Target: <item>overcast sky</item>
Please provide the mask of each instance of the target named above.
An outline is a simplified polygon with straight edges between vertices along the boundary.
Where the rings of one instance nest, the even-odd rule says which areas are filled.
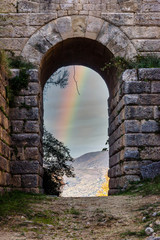
[[[74,69],[72,65],[68,68],[70,73],[68,86],[64,89],[62,89],[58,86],[49,86],[45,92],[44,109],[44,122],[46,129],[52,133],[58,140],[63,142],[70,150],[73,157],[78,157],[88,152],[96,151],[100,151],[105,145],[107,139],[108,119],[108,108],[107,104],[108,94],[108,90],[106,85],[103,79],[94,71],[88,68],[81,66],[76,66],[75,69],[76,76],[76,80],[78,83],[80,94],[79,96],[78,94],[74,80],[73,75]]]

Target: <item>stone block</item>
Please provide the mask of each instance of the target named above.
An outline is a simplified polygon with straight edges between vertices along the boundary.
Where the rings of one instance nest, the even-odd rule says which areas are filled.
[[[29,174],[27,175],[22,175],[22,187],[25,188],[35,188],[39,187],[39,176],[37,175],[33,175]]]
[[[27,16],[26,14],[14,13],[16,14],[12,13],[14,14],[6,13],[8,14],[1,14],[0,16],[0,20],[1,26],[11,25],[16,26],[23,26],[27,25]]]
[[[102,26],[103,22],[101,19],[98,19],[94,17],[90,16],[89,15],[87,22],[87,27],[85,37],[87,37],[91,39],[95,39],[97,38],[97,34],[98,34]]]
[[[30,107],[38,107],[38,96],[25,96],[24,101],[25,105],[29,106]]]
[[[28,16],[27,20],[29,25],[32,26],[42,26],[46,24],[52,20],[56,19],[57,17],[57,12],[52,12],[50,13],[41,13],[31,14],[27,14],[27,18]]]
[[[122,90],[124,94],[131,94],[146,93],[150,93],[151,91],[151,87],[150,82],[137,81],[133,81],[129,82],[130,81],[123,83],[123,85]]]
[[[24,123],[21,119],[21,121],[19,120],[13,120],[15,121],[11,121],[12,134],[13,133],[21,133],[23,131]]]
[[[157,133],[160,133],[160,123],[156,121],[152,120],[147,120],[149,121],[143,120],[142,119],[141,125],[142,123],[141,128],[142,132],[147,133],[155,133],[153,132]]]
[[[137,94],[133,94],[131,95],[124,95],[123,97],[125,105],[137,105],[139,102],[138,103],[139,97]]]
[[[141,149],[140,150],[140,157],[141,159],[145,159],[154,160],[154,161],[156,160],[160,161],[160,147],[156,147],[152,146],[153,147],[145,147]]]
[[[4,0],[0,2],[0,12],[3,13],[9,13],[7,12],[12,13],[18,12],[17,11],[17,0],[12,0],[12,2],[9,0]]]
[[[21,13],[38,13],[39,11],[39,4],[37,3],[32,1],[32,2],[21,0],[18,4],[18,12]]]
[[[109,162],[109,166],[110,168],[117,164],[118,162],[119,164],[120,158],[120,152],[117,153],[111,156]]]
[[[56,24],[59,32],[62,37],[62,39],[65,39],[69,37],[73,36],[72,21],[71,17],[67,17],[69,16],[61,18],[60,18],[56,20]]]
[[[135,159],[139,160],[140,156],[139,152],[137,148],[125,148],[124,153],[124,159],[126,160]]]
[[[35,160],[33,159],[38,160],[39,156],[39,149],[36,147],[27,147],[25,150],[25,158],[28,160]]]
[[[11,161],[10,168],[11,166],[11,173],[14,174],[38,174],[39,170],[39,162],[37,161]]]
[[[144,2],[141,6],[141,11],[145,13],[146,12],[150,12],[148,13],[153,12],[160,12],[160,6],[159,2],[155,3],[157,2],[152,3],[148,2]]]
[[[135,16],[135,24],[138,25],[142,25],[146,26],[144,25],[151,26],[160,26],[160,14],[158,13],[136,13]]]
[[[145,40],[132,40],[134,44],[139,51],[140,52],[158,52],[160,48],[160,46],[159,39],[154,39],[156,40],[152,39],[147,40],[143,39]]]
[[[29,81],[28,87],[26,89],[22,89],[19,94],[20,95],[38,95],[40,91],[40,87],[38,83],[30,82]]]
[[[140,94],[139,96],[138,103],[141,105],[160,105],[160,99],[159,94]]]
[[[127,162],[124,162],[122,166],[122,170],[123,174],[130,175],[137,175],[135,174],[139,175],[140,173],[140,162],[136,161],[131,161]]]
[[[134,14],[132,13],[103,13],[103,11],[101,15],[102,19],[103,19],[112,23],[113,23],[113,24],[118,26],[129,25],[129,26],[134,24]]]
[[[138,120],[149,119],[153,119],[153,109],[154,111],[153,107],[149,106],[125,106],[125,115],[124,119],[129,120],[135,119]]]
[[[22,106],[25,102],[24,96],[15,96],[14,99],[14,103],[13,104],[16,108],[18,105],[18,107]]]
[[[131,26],[122,26],[121,28],[127,35],[130,39],[140,39],[144,38],[149,39],[159,39],[160,37],[160,27],[155,26],[149,27],[151,26],[134,26],[134,24]]]
[[[87,17],[85,16],[76,16],[72,17],[72,22],[73,36],[75,37],[79,36],[77,37],[84,37],[86,32],[87,22]]]
[[[151,92],[154,93],[160,93],[160,81],[152,81],[151,84]],[[160,80],[160,75],[159,78]]]
[[[18,147],[24,146],[27,147],[35,147],[39,146],[40,142],[40,137],[39,135],[34,133],[30,134],[31,133],[23,133],[25,134],[21,133],[23,134],[12,134],[12,140],[14,144]]]
[[[15,50],[13,51],[17,50],[18,52],[18,50],[22,51],[23,48],[28,39],[26,38],[0,38],[0,48],[2,49],[11,50]]]
[[[39,133],[40,129],[39,130],[39,125],[38,121],[27,121],[25,124],[25,128],[24,126],[25,132],[30,133]]]
[[[39,118],[39,109],[36,107],[32,107],[32,108],[28,110],[29,109],[23,108],[11,108],[10,112],[10,116],[11,120],[25,120],[23,119],[32,120],[38,120]]]
[[[30,69],[29,71],[28,69],[29,77],[29,81],[32,82],[39,82],[38,70],[36,69]]]
[[[140,125],[141,127],[140,121],[136,120],[125,120],[124,123],[125,129],[125,133],[135,133],[140,132]]]
[[[129,1],[123,0],[119,0],[117,1],[119,5],[122,12],[137,12],[139,8],[138,0],[127,0]]]
[[[145,69],[147,68],[142,68],[138,70],[139,80],[143,80],[141,81],[148,79],[146,80],[150,80],[154,81],[152,80],[158,80],[159,82],[160,78],[160,68],[151,68]],[[155,43],[156,45],[156,42]]]
[[[135,69],[129,69],[125,70],[122,74],[121,79],[122,77],[122,81],[127,82],[129,82],[134,81],[134,82],[138,81],[137,72],[137,70]]]
[[[131,146],[131,147],[133,146],[137,147],[140,146],[144,147],[142,146],[151,146],[156,147],[154,146],[159,146],[160,138],[160,134],[153,134],[149,133],[151,134],[126,134],[125,137],[125,145],[126,147]]]
[[[9,170],[9,161],[3,157],[1,155],[0,158],[0,169],[3,171],[9,172],[10,168]]]
[[[155,106],[154,109],[154,118],[159,121],[160,117],[160,107],[159,106]]]
[[[13,175],[12,180],[12,185],[13,187],[17,187],[20,188],[21,186],[21,175]]]
[[[148,164],[150,165],[144,166],[143,166],[140,168],[142,177],[144,178],[142,179],[153,179],[157,176],[160,175],[160,160],[159,162]]]
[[[6,172],[4,172],[0,171],[0,186],[6,186]]]

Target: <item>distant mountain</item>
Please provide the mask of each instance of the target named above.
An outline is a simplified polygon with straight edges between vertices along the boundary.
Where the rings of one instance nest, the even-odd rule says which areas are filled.
[[[73,162],[73,167],[75,167],[75,169],[86,169],[84,168],[90,169],[103,168],[108,168],[109,166],[109,164],[108,151],[96,151],[98,152],[93,152],[87,153],[75,159],[74,164]]]
[[[65,177],[64,180],[66,184],[64,187],[62,195],[64,197],[77,197],[96,196],[97,191],[100,189],[102,184],[105,180],[105,175],[109,166],[109,160],[108,151],[99,151],[97,152],[93,152],[87,153],[75,159],[74,163],[73,164],[75,174],[75,178],[69,178]]]

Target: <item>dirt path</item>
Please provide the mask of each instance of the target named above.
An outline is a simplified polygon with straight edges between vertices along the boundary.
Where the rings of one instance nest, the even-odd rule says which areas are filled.
[[[10,217],[8,222],[1,224],[0,236],[0,240],[27,240],[38,239],[49,240],[53,239],[58,240],[122,240],[146,239],[144,233],[144,229],[151,224],[154,226],[154,222],[160,218],[160,216],[153,217],[152,215],[155,211],[160,213],[160,200],[159,196],[154,196],[144,197],[140,196],[136,197],[130,196],[112,196],[108,197],[80,198],[55,198],[49,197],[41,202],[40,204],[32,204],[31,220],[25,216],[18,216]],[[160,228],[156,227],[157,234],[160,235]],[[141,221],[143,217],[147,217],[145,221]]]

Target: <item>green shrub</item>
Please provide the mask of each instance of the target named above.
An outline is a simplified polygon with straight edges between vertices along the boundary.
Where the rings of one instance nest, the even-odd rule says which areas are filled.
[[[105,64],[105,66],[101,69],[102,71],[106,70],[110,70],[111,68],[115,68],[117,71],[118,75],[120,74],[127,69],[131,69],[148,68],[160,68],[160,58],[157,57],[152,55],[145,56],[137,55],[131,60],[126,60],[125,58],[121,57],[116,57],[112,58],[110,62]]]

